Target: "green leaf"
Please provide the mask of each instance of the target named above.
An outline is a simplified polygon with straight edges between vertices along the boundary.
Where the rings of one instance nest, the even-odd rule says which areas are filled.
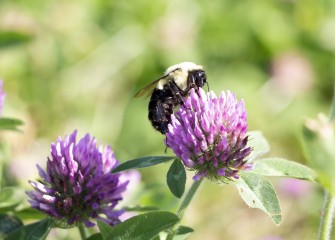
[[[47,236],[51,229],[53,225],[53,221],[51,218],[47,218],[32,224],[27,225],[25,228],[25,240],[42,240],[46,239]]]
[[[251,173],[259,174],[265,176],[270,176],[289,177],[306,180],[312,181],[316,181],[317,175],[315,171],[304,165],[291,161],[281,158],[272,157],[274,158],[270,158],[260,159],[255,162],[254,168]]]
[[[8,234],[15,231],[21,227],[23,226],[23,224],[21,220],[15,216],[13,216],[6,214],[0,214],[0,239],[4,239]]]
[[[2,188],[0,191],[0,212],[5,212],[14,210],[16,206],[17,206],[22,203],[25,199],[25,195],[23,190],[19,188],[15,187],[5,187],[7,188]]]
[[[176,234],[174,238],[174,240],[183,240],[187,238],[190,234],[191,233],[195,231],[191,228],[186,226],[179,226],[176,232]]]
[[[15,215],[22,219],[23,220],[30,219],[28,220],[35,219],[40,220],[46,217],[45,213],[42,212],[33,208],[26,208],[19,211],[15,211]]]
[[[130,160],[121,164],[112,171],[112,173],[114,173],[127,170],[140,168],[144,168],[159,164],[165,162],[170,161],[170,160],[175,158],[175,156],[146,156],[148,157],[143,157],[132,160]]]
[[[130,206],[126,207],[125,208],[124,207],[125,211],[130,212],[134,212],[132,211],[138,212],[153,211],[155,211],[159,209],[159,208],[151,206],[143,206],[145,207],[139,206],[128,207]]]
[[[29,34],[23,32],[13,31],[4,31],[0,32],[0,48],[8,47],[16,45],[25,43],[31,40],[32,38],[33,37]]]
[[[18,119],[8,118],[0,118],[0,130],[8,130],[21,131],[18,128],[18,126],[22,125],[23,123],[24,122]]]
[[[261,176],[252,173],[246,172],[240,172],[240,179],[236,182],[236,186],[238,190],[240,195],[247,205],[252,208],[256,208],[260,209],[269,215],[275,224],[280,225],[282,218],[281,211],[277,195],[271,183],[265,179]]]
[[[158,235],[160,231],[166,230],[174,226],[179,220],[178,216],[170,212],[164,211],[156,211],[139,215],[131,218],[119,224],[114,227],[107,227],[105,223],[98,221],[98,225],[102,235],[103,235],[103,239],[114,240],[148,240],[153,238]]]
[[[177,198],[181,198],[185,190],[186,178],[186,173],[185,169],[183,165],[179,159],[176,159],[172,164],[169,169],[167,173],[167,183],[170,190]]]
[[[177,228],[176,235],[182,235],[187,234],[195,231],[191,228],[186,226],[182,226],[182,225]]]
[[[85,239],[87,240],[103,240],[102,234],[98,233],[96,233],[92,235],[89,237]]]
[[[252,161],[270,151],[270,147],[267,141],[263,135],[260,131],[250,131],[252,132],[248,132],[249,138],[248,136],[248,140],[249,140],[247,145],[252,148],[252,152],[251,153],[248,157],[247,161]]]
[[[150,240],[160,240],[160,236],[158,235],[155,236],[155,237]]]
[[[10,234],[4,239],[9,240],[13,239],[17,240],[45,240],[50,231],[52,227],[54,222],[51,218],[46,218],[42,220],[22,227]]]
[[[97,221],[97,224],[99,228],[100,232],[102,235],[103,239],[106,239],[109,233],[109,232],[113,230],[113,227],[106,223],[107,222],[101,221]]]
[[[5,238],[0,238],[0,239],[9,240],[25,240],[25,238],[24,233],[25,235],[24,227],[21,227],[7,235]]]

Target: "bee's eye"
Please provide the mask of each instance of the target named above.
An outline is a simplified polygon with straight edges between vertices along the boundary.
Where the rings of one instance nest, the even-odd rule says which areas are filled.
[[[201,71],[199,71],[197,75],[197,77],[204,80],[205,81],[206,81],[206,77],[205,72]]]
[[[195,75],[195,83],[198,87],[202,87],[204,84],[205,83],[207,82],[205,72],[203,71],[197,71]]]
[[[197,73],[198,77],[203,77],[205,75],[203,71],[198,71]]]

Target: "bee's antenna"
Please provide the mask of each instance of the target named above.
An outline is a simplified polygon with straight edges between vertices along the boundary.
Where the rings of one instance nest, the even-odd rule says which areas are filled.
[[[206,82],[208,90],[209,92],[209,85],[207,81]]]

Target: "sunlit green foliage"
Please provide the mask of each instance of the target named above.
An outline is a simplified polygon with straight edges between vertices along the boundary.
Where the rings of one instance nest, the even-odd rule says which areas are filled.
[[[16,184],[26,185],[29,178],[36,173],[34,164],[44,162],[49,150],[45,143],[77,128],[81,134],[89,132],[104,142],[110,143],[120,161],[146,156],[164,154],[163,136],[152,128],[147,118],[148,99],[133,99],[134,92],[159,77],[168,66],[183,61],[192,61],[204,66],[208,76],[210,89],[218,93],[224,89],[232,90],[245,100],[248,113],[249,130],[261,130],[271,144],[271,156],[279,156],[305,163],[297,135],[305,116],[315,116],[317,112],[328,112],[331,100],[335,70],[335,2],[331,0],[275,0],[243,1],[227,0],[195,1],[159,0],[155,1],[77,0],[72,1],[2,0],[0,4],[0,78],[4,80],[4,88],[7,93],[3,116],[21,119],[25,124],[18,128],[25,133],[1,133],[0,171],[3,169],[1,185]],[[185,217],[191,227],[198,230],[191,239],[204,239],[208,236],[220,236],[224,239],[259,239],[271,235],[278,235],[285,239],[305,239],[316,234],[322,200],[317,191],[306,191],[300,200],[279,191],[279,198],[283,203],[283,224],[278,229],[262,214],[245,207],[236,192],[208,183],[201,191],[202,197]],[[165,183],[168,165],[163,164],[141,171],[144,183],[134,197],[137,204],[154,206],[159,202],[161,208],[171,210],[178,201],[170,193]],[[59,233],[54,239],[69,238],[66,234]],[[236,232],[236,226],[244,228]],[[265,223],[259,228],[260,221]]]

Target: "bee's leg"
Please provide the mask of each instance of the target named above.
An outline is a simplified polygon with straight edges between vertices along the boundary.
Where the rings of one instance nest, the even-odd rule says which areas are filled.
[[[186,106],[185,106],[183,98],[183,94],[185,96],[187,96],[187,92],[186,94],[185,92],[180,90],[178,86],[173,82],[171,82],[169,86],[169,88],[170,88],[173,95],[173,99],[178,100],[176,101],[179,101],[174,104],[179,104],[183,106],[185,109],[190,110],[192,109],[190,108]]]
[[[184,103],[181,93],[181,91],[177,85],[172,81],[169,83],[169,87],[174,97],[175,100],[177,98],[178,99],[178,103],[182,105],[184,105]]]
[[[167,144],[164,152],[166,155],[168,147]],[[167,141],[167,137],[165,137],[165,143]]]
[[[206,82],[206,84],[209,92],[209,85],[207,81]]]

